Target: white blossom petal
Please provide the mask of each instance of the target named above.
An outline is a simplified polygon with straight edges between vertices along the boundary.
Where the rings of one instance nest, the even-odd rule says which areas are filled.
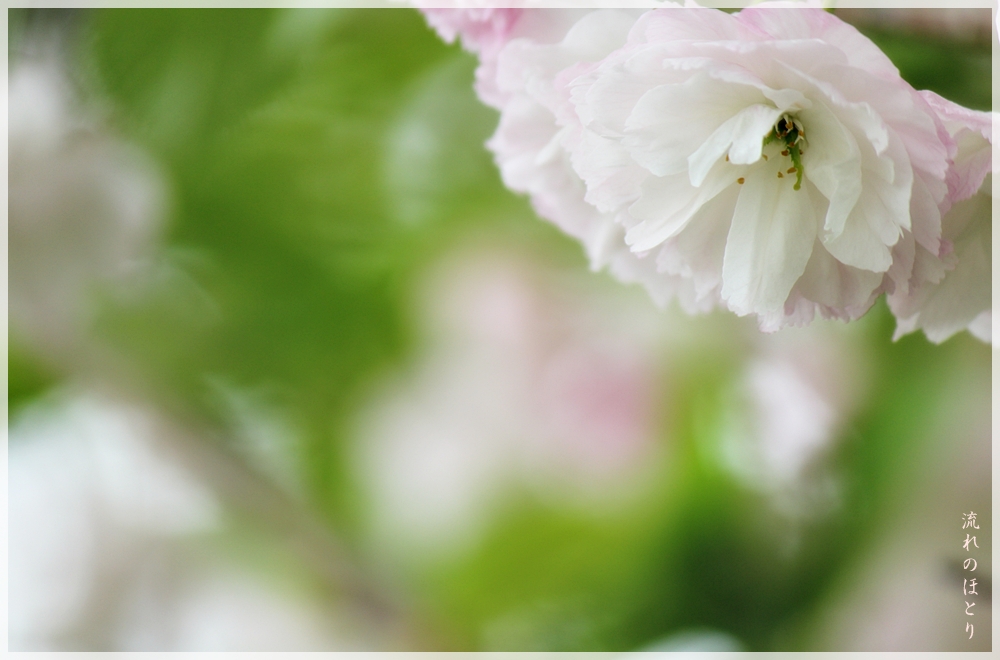
[[[741,315],[752,313],[766,314],[782,310],[789,293],[798,278],[802,275],[811,253],[817,230],[814,202],[806,189],[794,190],[792,177],[778,178],[779,166],[759,167],[748,174],[737,201],[724,256],[722,296],[734,312]]]
[[[924,284],[907,296],[889,296],[889,305],[898,320],[895,338],[921,328],[934,343],[942,342],[958,332],[976,325],[977,336],[986,341],[990,340],[982,316],[991,312],[992,287],[992,230],[991,213],[992,197],[984,192],[954,206],[945,218],[946,237],[954,242],[955,267],[937,283]]]
[[[688,159],[691,184],[700,187],[713,167],[723,155],[728,155],[728,160],[735,165],[756,163],[761,158],[764,140],[782,114],[781,110],[764,105],[757,104],[747,107],[721,125]]]
[[[681,231],[702,206],[727,187],[735,185],[739,172],[733,172],[733,167],[722,162],[714,165],[712,173],[700,187],[692,186],[686,173],[662,177],[649,177],[641,187],[641,197],[628,208],[629,216],[642,222],[629,228],[624,238],[634,252],[642,252],[652,249]]]
[[[758,90],[750,86],[726,84],[706,74],[698,74],[681,84],[659,86],[645,93],[638,101],[626,124],[625,134],[621,142],[635,162],[658,177],[688,171],[690,158],[717,130],[745,107],[765,100]],[[692,185],[700,185],[691,174]]]

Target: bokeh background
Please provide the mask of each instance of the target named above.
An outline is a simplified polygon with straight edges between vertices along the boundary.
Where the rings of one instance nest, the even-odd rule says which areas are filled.
[[[504,188],[484,144],[498,118],[471,91],[475,57],[439,40],[416,11],[403,9],[143,10],[12,10],[8,11],[8,340],[9,646],[11,650],[989,650],[991,646],[991,348],[964,333],[936,346],[918,334],[892,342],[893,320],[881,301],[861,321],[760,334],[752,321],[721,312],[697,318],[655,306],[641,290],[588,271],[581,249]],[[909,82],[976,109],[991,108],[990,10],[840,10],[888,53]],[[978,560],[979,596],[967,617],[962,560]],[[962,513],[978,513],[978,548],[963,550]]]

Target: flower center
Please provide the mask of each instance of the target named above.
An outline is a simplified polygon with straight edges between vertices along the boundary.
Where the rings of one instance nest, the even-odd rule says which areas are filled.
[[[781,155],[790,157],[793,166],[787,170],[789,174],[796,173],[795,190],[800,190],[803,172],[801,157],[805,143],[805,128],[798,120],[787,114],[783,114],[776,123],[772,130],[763,140],[763,145],[766,146],[774,142],[782,143],[785,148],[781,151]],[[779,170],[779,177],[783,176]]]

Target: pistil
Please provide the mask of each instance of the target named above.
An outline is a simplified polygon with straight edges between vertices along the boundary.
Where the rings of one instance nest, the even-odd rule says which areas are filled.
[[[802,151],[805,141],[805,130],[801,122],[784,113],[763,141],[763,145],[767,146],[773,142],[782,142],[786,148],[781,151],[781,155],[790,157],[793,167],[789,168],[787,172],[796,174],[795,190],[799,190],[801,186],[803,170],[801,159]],[[779,171],[778,176],[782,178],[783,174]]]

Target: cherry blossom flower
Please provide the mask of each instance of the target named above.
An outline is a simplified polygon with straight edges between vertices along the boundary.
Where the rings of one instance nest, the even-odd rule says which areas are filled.
[[[476,91],[484,103],[499,108],[509,99],[511,90],[501,91],[498,86],[497,60],[500,52],[510,41],[523,39],[535,43],[557,43],[577,21],[592,12],[585,9],[533,9],[473,7],[460,9],[440,8],[426,8],[422,9],[429,23],[444,41],[451,43],[459,39],[465,49],[478,55],[481,64],[476,73]]]
[[[626,227],[625,241],[639,258],[655,258],[661,271],[691,275],[702,282],[702,295],[720,301],[739,315],[756,314],[764,330],[810,322],[815,314],[847,320],[861,316],[888,282],[909,281],[916,240],[935,257],[940,249],[940,205],[944,200],[950,141],[927,102],[902,80],[887,58],[862,36],[826,12],[800,9],[747,9],[734,16],[715,11],[689,8],[648,12],[632,27],[628,44],[567,84],[568,97],[583,132],[571,150],[575,169],[587,184],[587,199]],[[710,246],[707,252],[688,249],[690,243]]]
[[[948,178],[950,208],[942,219],[942,238],[951,248],[942,265],[919,250],[914,270],[928,269],[924,285],[898,289],[888,296],[888,303],[898,320],[896,338],[921,328],[930,340],[940,343],[964,328],[983,341],[991,342],[991,287],[992,277],[991,258],[992,234],[991,211],[992,118],[990,113],[972,111],[950,102],[931,92],[922,92],[926,99],[938,112],[959,148]]]
[[[568,12],[527,9],[492,30],[463,28],[457,15],[450,24],[481,57],[477,88],[483,101],[501,110],[499,127],[489,142],[508,188],[528,194],[537,212],[582,242],[594,269],[608,268],[620,280],[642,283],[659,304],[675,298],[690,313],[722,306],[740,315],[756,315],[762,331],[807,324],[817,317],[856,320],[885,292],[900,320],[900,333],[923,327],[935,342],[966,326],[983,338],[990,308],[980,300],[989,280],[982,267],[959,262],[981,260],[984,222],[962,222],[975,202],[959,206],[983,181],[961,171],[972,157],[981,169],[990,151],[961,143],[974,129],[958,114],[970,112],[912,88],[876,46],[850,26],[815,6],[773,2],[731,14],[690,5],[652,10]],[[943,304],[949,286],[971,301],[961,312]],[[942,215],[955,207],[946,220],[942,241]],[[987,145],[990,132],[978,132]]]
[[[621,281],[642,283],[660,305],[676,297],[689,313],[708,311],[712,306],[699,300],[693,282],[680,276],[658,272],[654,260],[637,260],[624,241],[624,228],[615,221],[615,215],[588,203],[586,186],[576,171],[563,141],[572,137],[572,129],[561,124],[557,116],[564,110],[564,97],[557,87],[556,76],[584,62],[596,61],[624,44],[631,28],[643,10],[609,10],[565,12],[553,10],[539,10],[522,15],[516,36],[501,50],[494,63],[484,59],[482,67],[492,67],[496,72],[497,104],[481,93],[482,100],[501,110],[500,124],[487,146],[494,152],[504,183],[513,190],[528,194],[536,211],[582,243],[594,270],[607,268]]]

